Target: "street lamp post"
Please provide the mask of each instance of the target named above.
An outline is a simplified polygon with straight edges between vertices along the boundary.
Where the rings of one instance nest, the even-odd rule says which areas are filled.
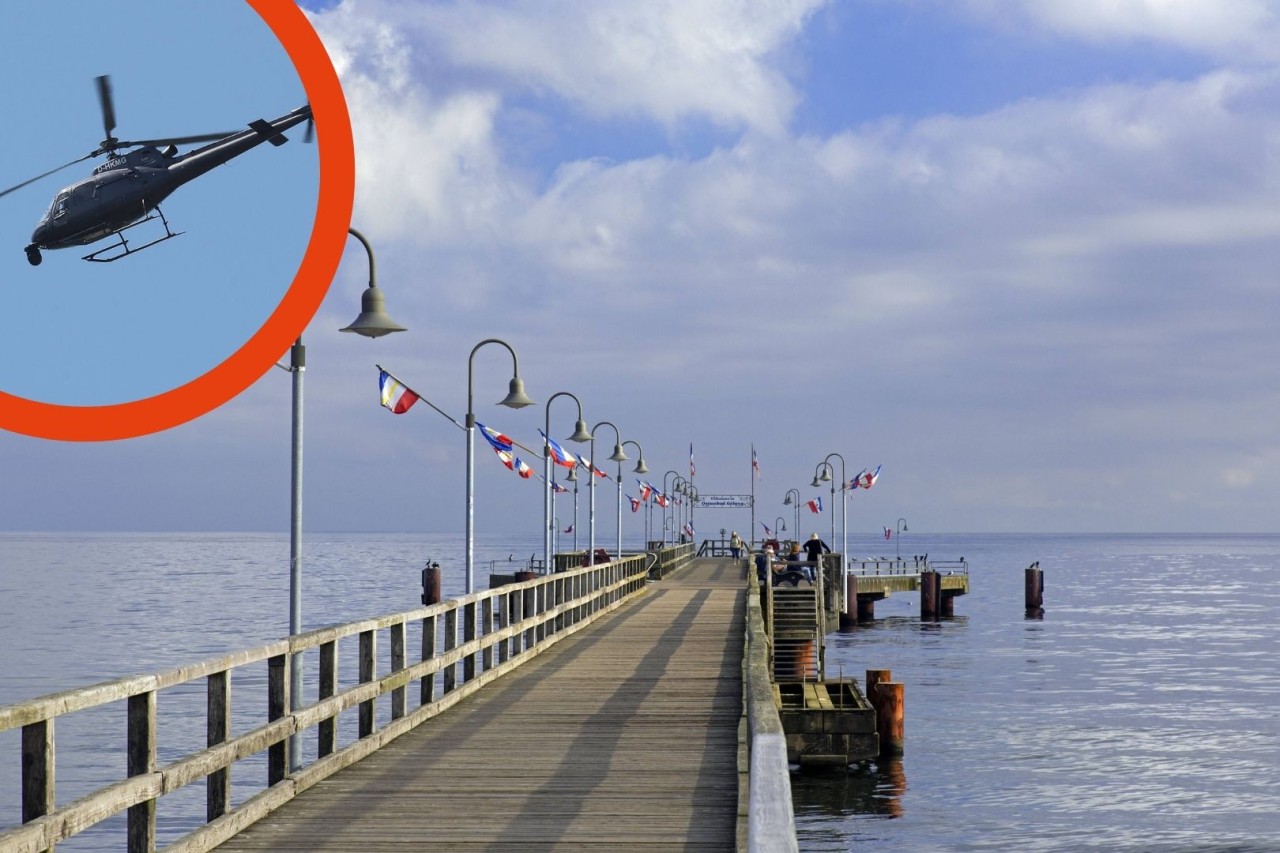
[[[905,518],[900,517],[897,522],[897,528],[895,534],[895,556],[900,562],[900,533],[908,531]]]
[[[793,532],[798,539],[800,527],[799,522],[799,508],[801,500],[801,495],[799,490],[794,488],[787,491],[784,501],[784,505],[793,505],[794,509],[794,522],[795,526]],[[791,494],[795,494],[795,499],[793,504]]]
[[[668,509],[672,506],[674,502],[670,497],[671,493],[668,484],[668,477],[671,476],[679,477],[678,472],[669,469],[663,476],[662,482],[663,486],[663,496],[668,506],[661,506],[662,511],[663,529],[663,545],[667,544],[667,540],[666,536],[668,528],[667,521]]]
[[[576,472],[578,468],[574,467],[566,476],[566,480],[573,483],[574,507],[574,511],[572,527],[573,537],[573,548],[574,552],[578,552],[578,537],[579,493],[578,477]]]
[[[305,347],[300,336],[290,349],[290,365],[286,368],[292,375],[291,474],[290,563],[289,633],[294,636],[302,631],[302,569],[303,437]],[[350,325],[340,330],[374,338],[406,329],[391,320],[385,311],[384,298],[376,283],[376,266],[373,252],[366,238],[354,228],[349,228],[349,234],[356,237],[364,247],[368,257],[369,283],[362,297],[362,312]],[[301,704],[303,685],[303,671],[300,652],[291,658],[290,708],[296,710]],[[294,734],[289,740],[290,770],[297,771],[301,765],[298,735]]]
[[[833,457],[839,459],[841,463],[841,529],[842,533],[841,564],[842,569],[841,574],[843,579],[845,560],[844,554],[847,550],[847,543],[846,504],[848,493],[846,488],[847,482],[847,474],[844,459],[841,454],[833,452],[827,455],[819,467],[823,469],[823,475],[821,481],[831,482],[832,504],[834,508],[835,485],[833,480],[834,468],[830,461]],[[834,543],[834,525],[835,521],[833,512],[831,521],[832,537]],[[818,486],[819,480],[815,477],[814,485]]]
[[[544,431],[544,526],[544,571],[549,573],[553,570],[552,561],[554,548],[553,543],[553,531],[555,524],[553,520],[552,457],[551,452],[549,414],[552,401],[561,396],[566,396],[574,400],[578,408],[578,414],[574,434],[567,439],[579,443],[589,441],[591,437],[582,418],[582,408],[580,400],[571,392],[561,391],[549,397],[545,406]]]
[[[622,446],[633,445],[637,448],[638,460],[633,473],[644,474],[649,472],[649,469],[645,462],[641,445],[637,442],[633,440],[622,441]],[[619,499],[619,520],[618,543],[618,549],[619,557],[621,554],[621,504]],[[621,487],[621,468],[619,462],[619,490]],[[646,528],[645,539],[645,547],[647,547],[648,533]]]
[[[592,476],[589,486],[589,546],[588,565],[594,565],[595,553],[595,486],[594,433],[602,426],[609,426],[614,430],[616,440],[613,454],[609,457],[611,461],[619,462],[618,493],[618,510],[619,530],[618,537],[620,543],[621,497],[621,470],[620,463],[628,459],[623,450],[619,431],[616,425],[608,421],[601,421],[594,426],[591,431],[590,466],[592,470]],[[619,551],[615,558],[620,557],[620,546]]]
[[[780,515],[775,518],[775,533],[780,532],[786,532],[785,521]]]
[[[513,358],[513,376],[509,383],[509,394],[498,404],[516,409],[535,404],[525,393],[522,381],[519,376],[518,359],[513,348],[503,340],[491,338],[480,342],[472,349],[468,361],[468,386],[467,409],[465,424],[466,438],[466,511],[465,534],[465,568],[466,594],[474,592],[474,431],[476,420],[474,410],[473,379],[473,365],[476,352],[487,344],[496,343],[506,348]]]

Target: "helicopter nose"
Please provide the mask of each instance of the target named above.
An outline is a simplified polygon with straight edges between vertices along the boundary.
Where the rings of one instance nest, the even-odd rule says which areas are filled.
[[[34,245],[42,245],[48,232],[48,225],[42,222],[41,224],[37,225],[32,235],[31,242]]]

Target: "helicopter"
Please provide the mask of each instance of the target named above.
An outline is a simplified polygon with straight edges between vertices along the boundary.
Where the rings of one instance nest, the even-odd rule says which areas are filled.
[[[37,266],[42,262],[42,251],[88,245],[114,235],[116,241],[83,257],[85,261],[112,262],[184,233],[172,231],[159,205],[177,188],[266,141],[277,147],[288,141],[282,132],[307,121],[305,141],[311,141],[313,120],[309,104],[270,121],[257,119],[248,123],[248,130],[127,142],[114,137],[116,121],[110,77],[105,75],[95,78],[106,136],[92,152],[0,192],[1,197],[78,163],[104,155],[108,158],[86,178],[59,191],[40,219],[25,250],[30,265]],[[158,218],[165,234],[141,245],[131,245],[124,232]],[[179,144],[210,143],[179,155]]]

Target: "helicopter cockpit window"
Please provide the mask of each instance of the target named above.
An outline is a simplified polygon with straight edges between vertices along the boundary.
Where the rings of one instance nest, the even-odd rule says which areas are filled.
[[[72,195],[70,191],[63,191],[56,196],[51,208],[51,213],[54,218],[64,215],[70,202]]]

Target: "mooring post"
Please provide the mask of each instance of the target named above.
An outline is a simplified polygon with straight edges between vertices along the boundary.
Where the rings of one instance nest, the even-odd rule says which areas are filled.
[[[1043,614],[1043,595],[1044,585],[1042,572],[1037,561],[1025,570],[1024,586],[1025,590],[1025,608],[1028,616],[1037,616]]]
[[[880,755],[885,756],[902,755],[904,751],[904,686],[901,682],[883,681],[877,684],[876,690],[877,700],[875,704],[877,725],[880,743]]]
[[[882,682],[892,681],[891,670],[885,669],[870,669],[866,671],[865,683],[866,695],[874,707],[875,703],[875,686]]]
[[[920,619],[925,620],[937,620],[939,613],[939,605],[940,579],[938,573],[927,569],[919,574],[920,602]]]
[[[423,588],[422,599],[423,605],[432,605],[440,602],[442,598],[442,570],[438,564],[430,564],[422,570],[422,584]]]
[[[857,575],[849,574],[845,579],[845,594],[844,611],[839,614],[839,625],[841,629],[856,629],[858,618]]]

